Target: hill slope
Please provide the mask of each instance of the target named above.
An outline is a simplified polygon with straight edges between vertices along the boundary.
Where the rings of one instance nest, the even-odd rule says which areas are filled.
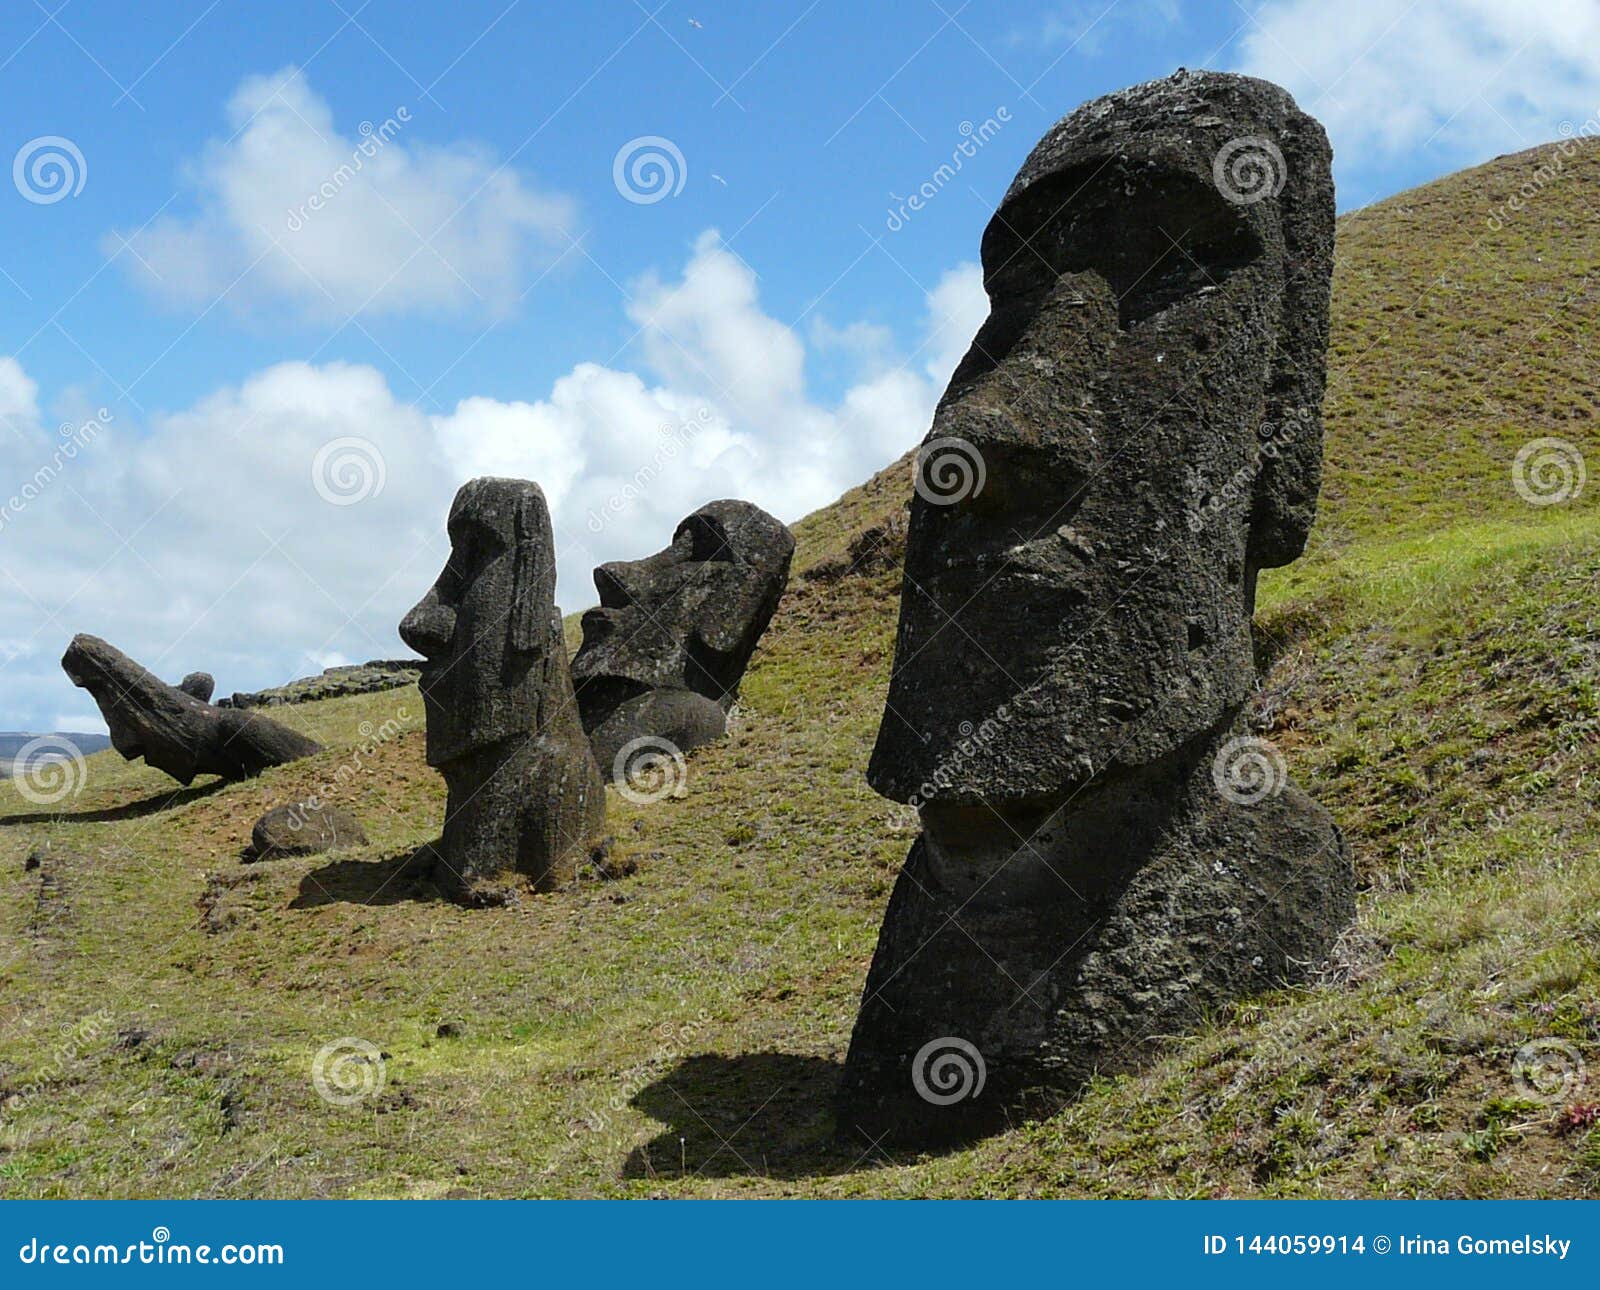
[[[648,808],[611,798],[613,828],[638,874],[487,912],[453,908],[403,872],[403,858],[437,829],[443,786],[422,763],[421,707],[413,688],[277,710],[330,750],[244,785],[189,788],[107,753],[91,758],[81,794],[43,811],[0,786],[0,1184],[7,1195],[1062,1194],[1589,1195],[1600,1187],[1600,868],[1594,786],[1600,773],[1600,522],[1591,488],[1560,505],[1530,506],[1512,485],[1512,460],[1528,440],[1556,435],[1586,450],[1595,443],[1600,145],[1575,149],[1517,213],[1494,216],[1552,152],[1505,158],[1341,219],[1324,507],[1308,558],[1264,582],[1259,626],[1270,660],[1255,718],[1348,832],[1366,884],[1359,921],[1327,979],[1202,1020],[1148,1073],[1099,1084],[1069,1111],[945,1156],[888,1158],[833,1146],[828,1103],[889,888],[912,834],[862,780],[893,652],[903,462],[797,525],[796,577],[748,676],[732,738],[693,757],[686,795]],[[373,843],[333,857],[239,863],[254,815],[312,791],[356,810]]]

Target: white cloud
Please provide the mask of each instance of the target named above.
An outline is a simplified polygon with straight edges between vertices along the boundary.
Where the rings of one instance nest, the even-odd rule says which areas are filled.
[[[1600,7],[1591,0],[1444,0],[1421,4],[1397,4],[1390,0],[1266,0],[1241,40],[1242,70],[1284,84],[1329,130],[1341,168],[1362,166],[1432,144],[1461,161],[1481,161],[1499,152],[1534,146],[1557,137],[1563,120],[1579,126],[1600,108]]]
[[[395,624],[436,575],[447,549],[442,526],[454,488],[474,474],[495,473],[538,480],[551,502],[557,537],[560,603],[570,611],[593,603],[592,567],[660,548],[681,516],[715,497],[746,497],[789,521],[827,503],[921,439],[942,386],[987,309],[976,265],[952,269],[929,294],[920,346],[893,364],[886,353],[835,402],[816,402],[806,393],[806,348],[794,331],[762,312],[750,269],[710,234],[700,238],[679,280],[646,279],[633,285],[631,310],[650,377],[584,362],[534,402],[465,398],[447,414],[433,415],[397,398],[373,367],[281,362],[136,430],[113,420],[68,462],[55,459],[62,436],[40,423],[35,385],[15,361],[0,358],[0,411],[10,409],[10,433],[0,426],[0,473],[23,480],[53,462],[51,475],[23,505],[0,513],[7,558],[0,570],[0,617],[9,632],[0,659],[0,726],[28,727],[91,718],[92,701],[70,688],[56,661],[74,631],[99,633],[169,681],[197,668],[214,673],[221,693],[276,684],[332,661],[400,654]],[[347,474],[318,454],[340,440]],[[846,325],[826,334],[869,335]]]
[[[407,138],[413,114],[403,105],[347,134],[337,128],[329,106],[292,66],[271,76],[246,78],[226,107],[230,137],[211,143],[186,174],[199,208],[191,217],[162,216],[142,230],[111,234],[103,245],[141,285],[176,304],[205,307],[222,295],[238,308],[280,300],[316,318],[416,310],[501,313],[515,302],[530,268],[554,257],[576,233],[573,202],[541,191],[478,144],[433,147]]]
[[[30,426],[38,420],[37,384],[28,376],[14,357],[0,357],[0,421],[6,428],[16,424],[20,429]]]

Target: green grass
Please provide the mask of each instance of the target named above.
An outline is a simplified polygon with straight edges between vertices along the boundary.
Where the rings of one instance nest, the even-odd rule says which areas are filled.
[[[1307,558],[1264,579],[1258,625],[1269,666],[1253,716],[1348,834],[1363,882],[1359,919],[1318,983],[1248,1002],[1180,1037],[1148,1071],[1095,1085],[1069,1110],[947,1155],[862,1159],[832,1143],[829,1102],[888,891],[910,839],[901,817],[862,782],[892,656],[904,461],[797,526],[796,576],[748,675],[731,739],[692,757],[687,795],[642,809],[612,795],[611,826],[636,875],[477,912],[442,903],[403,872],[403,857],[438,830],[444,787],[423,763],[420,703],[411,689],[277,710],[329,750],[243,785],[178,786],[109,752],[90,758],[83,792],[45,815],[0,783],[0,1190],[4,1195],[1594,1195],[1600,1183],[1600,907],[1600,627],[1600,481],[1566,505],[1530,507],[1511,486],[1511,461],[1524,441],[1556,434],[1595,457],[1596,157],[1584,151],[1522,212],[1491,233],[1485,220],[1538,161],[1513,157],[1371,207],[1341,220],[1324,506]],[[311,792],[355,810],[372,840],[339,854],[244,865],[239,856],[258,813]],[[354,1105],[329,1104],[311,1078],[318,1049],[348,1036],[378,1047],[384,1084]],[[1517,1053],[1538,1040],[1595,1068],[1549,1098],[1517,1079]],[[877,527],[889,558],[842,577],[852,542]],[[357,758],[364,734],[387,726],[398,733]]]

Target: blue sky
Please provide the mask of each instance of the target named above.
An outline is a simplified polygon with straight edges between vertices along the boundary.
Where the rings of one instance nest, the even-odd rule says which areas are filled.
[[[392,627],[444,558],[440,527],[452,488],[474,472],[538,478],[556,511],[564,607],[590,603],[592,564],[657,548],[680,516],[712,495],[737,491],[794,520],[918,441],[939,388],[984,312],[974,264],[981,229],[1020,161],[1051,122],[1094,95],[1187,66],[1246,70],[1281,81],[1331,130],[1343,209],[1578,127],[1600,108],[1600,9],[1586,0],[1424,0],[1418,4],[1286,0],[959,4],[956,0],[544,4],[465,0],[443,7],[337,0],[125,4],[42,0],[13,7],[0,74],[14,183],[0,193],[0,463],[19,482],[50,466],[39,494],[0,517],[0,728],[95,727],[93,708],[56,665],[72,631],[101,633],[170,679],[203,666],[228,690],[269,684],[328,661],[401,653]],[[907,218],[890,214],[971,139],[957,179]],[[652,199],[650,154],[666,159],[667,191]]]

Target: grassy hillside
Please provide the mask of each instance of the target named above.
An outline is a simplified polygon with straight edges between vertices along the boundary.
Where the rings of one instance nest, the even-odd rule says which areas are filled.
[[[444,788],[422,762],[421,706],[413,689],[323,702],[275,712],[325,742],[330,751],[243,785],[179,789],[159,773],[97,754],[80,795],[42,813],[0,783],[0,1181],[5,1195],[1288,1195],[1590,1195],[1600,1191],[1600,818],[1594,799],[1600,776],[1600,480],[1565,504],[1530,506],[1512,485],[1512,460],[1527,441],[1551,435],[1596,448],[1600,146],[1570,155],[1519,212],[1491,218],[1551,153],[1510,157],[1344,217],[1340,223],[1325,503],[1308,558],[1264,582],[1260,629],[1271,660],[1254,718],[1348,832],[1364,883],[1359,921],[1322,980],[1202,1019],[1147,1073],[1098,1084],[1070,1110],[949,1155],[893,1158],[835,1147],[828,1106],[890,884],[911,838],[904,819],[861,780],[890,667],[906,470],[901,463],[797,526],[796,576],[749,674],[731,739],[692,757],[686,794],[648,808],[610,801],[619,854],[639,871],[500,910],[457,910],[406,873],[403,859],[437,830]],[[372,843],[330,856],[242,864],[250,822],[265,808],[316,791],[357,811]],[[321,1069],[371,1091],[347,1106],[322,1099],[312,1077],[318,1050],[347,1037],[375,1045],[374,1059]]]

